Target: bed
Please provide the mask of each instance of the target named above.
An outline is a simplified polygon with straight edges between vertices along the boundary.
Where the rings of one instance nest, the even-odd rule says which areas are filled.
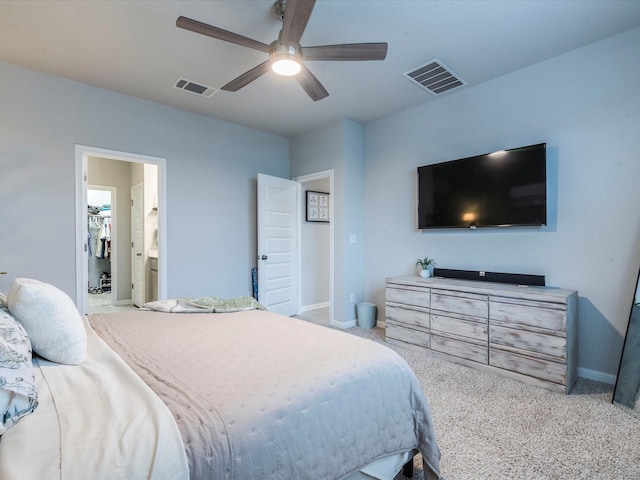
[[[86,336],[86,356],[80,364],[66,365],[33,355],[34,372],[39,406],[0,436],[0,478],[123,479],[152,478],[165,479],[390,479],[420,451],[426,480],[439,478],[439,454],[428,404],[420,386],[405,361],[386,346],[342,332],[257,309],[230,313],[183,314],[144,310],[92,315],[80,319]]]

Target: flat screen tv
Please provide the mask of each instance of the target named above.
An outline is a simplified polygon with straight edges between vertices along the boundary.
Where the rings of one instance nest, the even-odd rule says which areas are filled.
[[[418,167],[418,228],[423,229],[531,226],[544,226],[547,220],[546,209],[546,143],[533,145],[429,165]]]

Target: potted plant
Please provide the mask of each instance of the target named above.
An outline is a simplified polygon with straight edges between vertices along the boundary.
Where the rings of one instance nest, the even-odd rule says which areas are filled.
[[[424,278],[428,278],[431,277],[432,271],[433,266],[437,265],[435,259],[427,257],[417,259],[416,263],[416,267],[419,271],[419,275]]]

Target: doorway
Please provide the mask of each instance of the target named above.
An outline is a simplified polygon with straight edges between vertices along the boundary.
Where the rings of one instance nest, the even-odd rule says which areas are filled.
[[[112,216],[117,215],[118,223],[112,230],[112,237],[117,232],[119,238],[115,239],[117,265],[112,244],[111,273],[111,305],[115,308],[131,307],[132,298],[130,249],[123,247],[131,242],[130,223],[130,189],[135,182],[147,180],[150,187],[145,190],[144,200],[148,214],[144,220],[149,239],[144,248],[145,264],[150,265],[150,254],[155,255],[154,262],[158,287],[152,289],[150,285],[145,285],[144,289],[157,290],[159,298],[166,298],[167,283],[166,260],[166,159],[79,145],[76,145],[76,304],[80,313],[89,313],[88,298],[91,286],[89,275],[89,247],[87,226],[88,218],[87,214],[89,182],[115,189],[117,193],[112,199]],[[89,165],[90,161],[95,170],[103,169],[103,176],[107,181],[96,181],[89,177]],[[119,174],[121,178],[129,180],[114,180],[111,176]],[[121,202],[117,202],[117,195],[126,195]],[[114,210],[118,204],[118,213]],[[147,276],[151,278],[150,270]]]
[[[332,193],[334,189],[333,169],[297,177],[293,179],[301,184],[301,200],[304,213],[306,209],[307,191],[324,193],[328,194],[328,222],[321,222],[307,221],[304,214],[301,229],[301,269],[300,276],[301,316],[312,318],[314,322],[331,326],[333,325],[334,315],[334,223],[333,215],[334,209],[334,199]]]

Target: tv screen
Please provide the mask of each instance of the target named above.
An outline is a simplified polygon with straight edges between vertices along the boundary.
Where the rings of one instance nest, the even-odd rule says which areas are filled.
[[[539,226],[546,225],[546,143],[534,145],[465,158],[442,163],[418,167],[418,225],[419,229],[442,228],[461,228],[527,226]]]

